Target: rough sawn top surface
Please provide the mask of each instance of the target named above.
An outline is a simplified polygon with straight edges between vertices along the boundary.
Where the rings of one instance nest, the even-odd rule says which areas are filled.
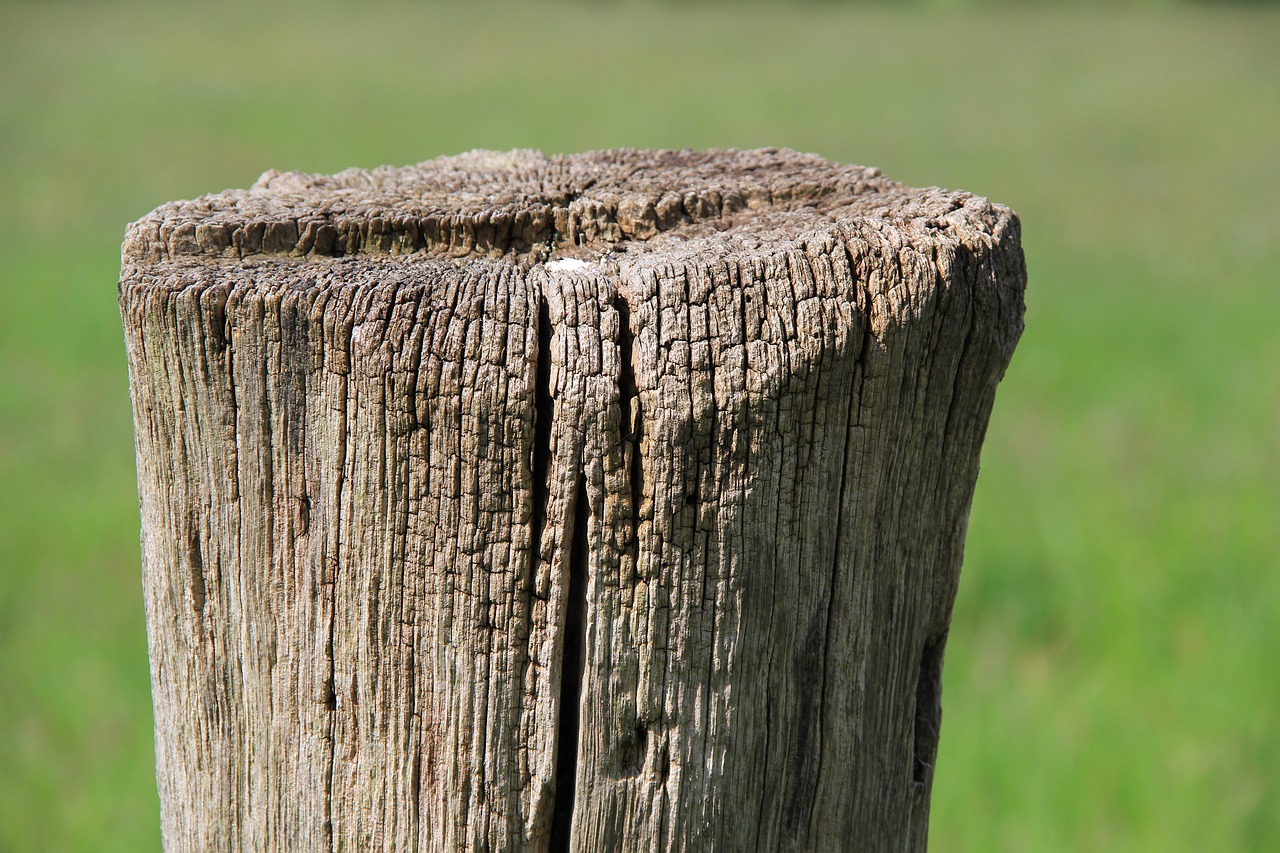
[[[771,247],[835,225],[884,225],[911,233],[911,243],[953,242],[946,233],[954,228],[993,236],[1013,219],[1011,211],[968,193],[904,187],[871,168],[830,163],[819,156],[775,149],[744,151],[641,151],[623,149],[548,157],[537,151],[475,151],[402,168],[350,169],[331,176],[268,171],[249,190],[230,190],[192,200],[167,203],[129,227],[122,251],[125,266],[271,258],[316,258],[361,256],[508,257],[523,267],[563,256],[592,260],[611,254],[661,251],[670,260],[704,251],[710,241],[725,251]]]

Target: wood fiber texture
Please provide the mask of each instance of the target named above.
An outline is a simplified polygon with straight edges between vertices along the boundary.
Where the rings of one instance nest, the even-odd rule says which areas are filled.
[[[163,206],[128,229],[119,291],[136,425],[143,561],[164,843],[167,851],[692,851],[923,850],[940,714],[940,670],[981,444],[997,386],[1022,329],[1024,273],[1018,222],[1010,210],[964,192],[908,189],[875,171],[787,151],[655,152],[623,150],[549,158],[535,152],[477,152],[409,167],[324,176],[266,173],[253,188]]]

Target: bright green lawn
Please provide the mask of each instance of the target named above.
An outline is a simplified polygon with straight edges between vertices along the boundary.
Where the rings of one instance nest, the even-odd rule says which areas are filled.
[[[1280,11],[1262,7],[924,13],[828,4],[777,6],[586,4],[571,6],[255,5],[0,4],[0,851],[158,850],[129,405],[114,289],[123,225],[161,202],[252,182],[267,167],[320,171],[409,162],[477,147],[791,147],[878,166],[905,182],[968,188],[1013,206],[1022,214],[1031,279],[1026,333],[997,402],[972,519],[968,557],[947,661],[944,732],[935,792],[934,851],[1264,851],[1280,849],[1280,153]]]

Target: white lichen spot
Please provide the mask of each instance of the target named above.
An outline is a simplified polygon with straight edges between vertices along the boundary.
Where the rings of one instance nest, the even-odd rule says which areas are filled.
[[[572,258],[564,258],[546,263],[546,268],[550,271],[580,271],[586,269],[591,265],[588,262]]]

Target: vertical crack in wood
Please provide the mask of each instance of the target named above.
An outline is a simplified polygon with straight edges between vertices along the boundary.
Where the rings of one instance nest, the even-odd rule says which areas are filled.
[[[529,521],[528,594],[532,598],[538,595],[538,579],[542,557],[542,540],[547,520],[550,466],[552,460],[551,439],[555,410],[555,404],[550,385],[552,328],[549,305],[545,294],[537,292],[536,335],[532,357],[534,378],[533,437],[530,462],[532,502]],[[533,619],[533,600],[527,603],[528,619]],[[526,637],[532,639],[533,631],[526,631]]]
[[[917,684],[914,723],[913,783],[923,788],[927,785],[932,773],[938,741],[941,716],[941,674],[946,634],[929,637],[926,641],[922,652]]]
[[[328,753],[326,757],[324,809],[324,831],[331,853],[336,853],[340,841],[334,827],[334,806],[337,742],[337,695],[335,641],[337,613],[337,575],[342,557],[344,494],[347,484],[347,465],[350,455],[348,445],[350,430],[348,419],[350,400],[349,366],[340,376],[337,418],[342,425],[337,440],[337,479],[334,490],[336,517],[334,521],[334,550],[332,555],[325,554],[325,576],[322,581],[327,587],[328,622],[325,639],[325,652],[329,668],[324,688],[324,701],[328,717]],[[355,326],[348,326],[345,347],[349,358],[352,348],[351,336]],[[342,309],[349,313],[353,310],[353,302]],[[335,328],[341,324],[335,321]]]
[[[628,549],[634,560],[638,553],[640,514],[644,484],[644,475],[641,442],[643,431],[643,421],[633,362],[633,335],[630,324],[630,305],[626,298],[619,294],[613,299],[613,305],[619,316],[619,334],[618,343],[620,367],[619,374],[619,402],[621,414],[620,437],[625,446],[629,446],[628,480],[630,497],[631,535]]]
[[[564,594],[566,611],[563,638],[562,665],[556,752],[555,791],[552,812],[549,850],[553,853],[570,850],[578,760],[580,711],[584,661],[586,618],[589,507],[585,474],[580,465],[572,511],[571,543]]]
[[[629,536],[623,553],[630,558],[630,577],[635,583],[639,562],[639,532],[644,485],[643,457],[641,451],[643,432],[643,420],[633,362],[634,338],[630,319],[631,313],[630,304],[625,296],[619,292],[612,301],[619,318],[618,347],[619,354],[618,397],[620,409],[619,439],[624,451],[624,462],[627,474],[629,506]],[[619,771],[626,777],[636,777],[642,772],[648,748],[648,723],[638,715],[634,727],[621,735],[622,745]]]
[[[550,386],[552,329],[546,296],[539,296],[537,323],[537,342],[534,357],[535,383],[534,416],[534,437],[531,462],[532,484],[532,509],[530,519],[530,577],[532,590],[541,557],[541,541],[546,522],[549,487],[550,446],[554,407]]]
[[[404,456],[402,487],[405,491],[405,507],[398,532],[401,550],[399,556],[401,605],[400,630],[407,635],[407,663],[404,667],[406,708],[405,750],[412,755],[409,788],[411,796],[407,803],[416,849],[422,849],[422,721],[418,701],[418,648],[413,616],[406,613],[405,597],[412,586],[408,578],[410,570],[409,554],[410,522],[413,500],[410,494],[414,462],[413,440],[410,436]],[[409,435],[416,430],[428,430],[423,446],[429,446],[428,418],[419,416],[417,391],[422,367],[424,350],[423,341],[427,324],[424,320],[422,307],[426,297],[424,288],[419,288],[410,297],[413,303],[405,345],[409,361],[406,372],[406,409]],[[416,600],[411,603],[415,612],[419,604]]]
[[[230,311],[226,311],[226,302],[222,301],[223,336],[226,377],[227,375],[231,420],[231,440],[235,455],[231,467],[234,479],[231,485],[230,496],[236,503],[239,523],[240,505],[240,472],[239,468],[241,455],[240,440],[240,414],[235,375],[233,324]]]
[[[193,513],[188,513],[187,523],[189,527],[188,540],[188,550],[190,565],[189,570],[192,608],[197,620],[203,617],[206,600],[206,585],[204,575],[203,559],[198,526],[199,522]]]

